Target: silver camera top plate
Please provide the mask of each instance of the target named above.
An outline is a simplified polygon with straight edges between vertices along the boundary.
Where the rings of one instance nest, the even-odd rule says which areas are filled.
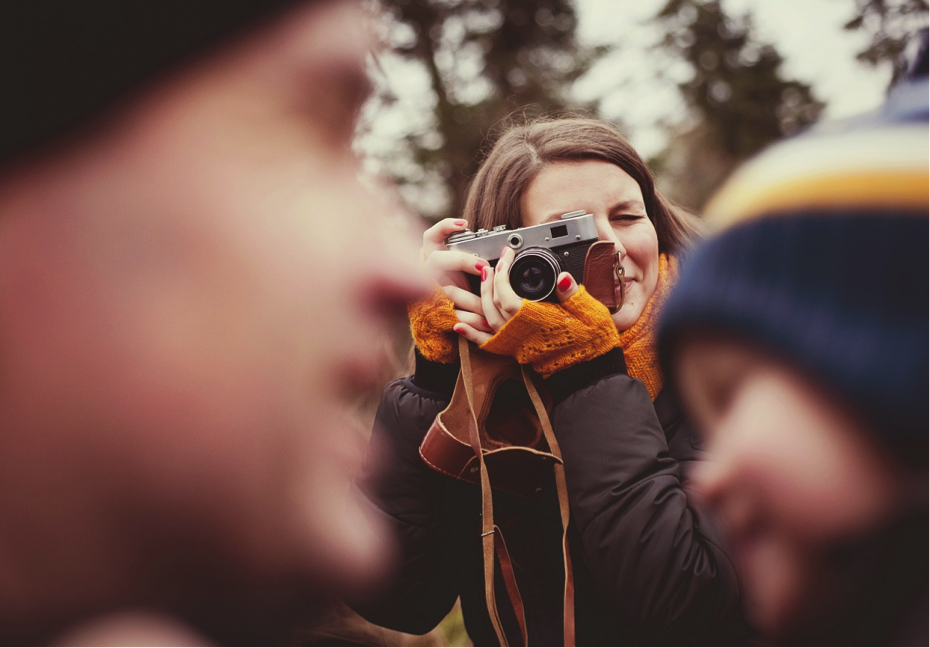
[[[473,232],[466,230],[452,234],[447,239],[446,244],[449,249],[460,249],[490,261],[498,259],[505,244],[517,251],[533,247],[550,248],[598,238],[593,214],[589,214],[584,209],[562,214],[559,221],[553,221],[514,230],[507,230],[499,226],[490,231],[480,230]]]

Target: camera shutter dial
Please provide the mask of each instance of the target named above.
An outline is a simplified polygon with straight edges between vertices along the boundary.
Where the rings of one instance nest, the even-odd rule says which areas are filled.
[[[514,233],[509,236],[507,240],[509,246],[514,249],[519,249],[523,244],[523,238],[520,234]]]

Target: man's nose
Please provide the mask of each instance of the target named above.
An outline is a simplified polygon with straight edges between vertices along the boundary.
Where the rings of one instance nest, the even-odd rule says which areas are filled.
[[[419,262],[419,240],[412,228],[398,225],[392,228],[387,237],[391,243],[390,251],[386,260],[387,266],[382,269],[386,281],[392,282],[399,298],[406,302],[415,301],[424,297],[431,291],[434,285]]]
[[[722,486],[724,482],[725,469],[720,460],[712,457],[700,462],[692,471],[691,475],[693,487],[703,501],[710,504],[720,499],[721,494],[723,490]]]
[[[378,311],[390,313],[404,311],[407,304],[426,297],[434,286],[418,261],[419,253],[419,240],[413,220],[398,212],[375,229],[377,233],[367,250],[361,251],[366,258],[360,260],[360,265],[364,266],[366,277],[362,278],[366,295]]]

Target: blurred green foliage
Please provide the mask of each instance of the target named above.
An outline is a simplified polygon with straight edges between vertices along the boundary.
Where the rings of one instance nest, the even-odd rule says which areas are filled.
[[[678,128],[663,159],[653,161],[670,196],[691,210],[699,210],[712,192],[736,166],[774,141],[797,132],[817,120],[825,105],[814,97],[810,85],[786,77],[782,69],[783,58],[772,44],[761,42],[754,36],[751,16],[728,15],[718,0],[668,0],[655,17],[666,34],[660,46],[689,66],[690,78],[678,85],[691,114],[690,119]]]
[[[928,2],[924,0],[854,0],[854,16],[844,25],[844,29],[851,31],[864,31],[870,35],[869,44],[857,54],[857,59],[873,66],[890,63],[894,66],[892,83],[903,70],[897,65],[909,41],[909,36],[922,27],[926,27],[928,23]]]
[[[756,41],[752,36],[752,22],[749,16],[732,16],[725,13],[719,2],[702,2],[695,0],[669,0],[656,17],[667,33],[662,44],[677,57],[688,63],[693,72],[692,78],[679,86],[686,101],[706,126],[716,145],[735,158],[746,158],[783,135],[793,133],[816,120],[823,104],[814,100],[810,85],[784,78],[781,68],[783,60],[773,45]]]

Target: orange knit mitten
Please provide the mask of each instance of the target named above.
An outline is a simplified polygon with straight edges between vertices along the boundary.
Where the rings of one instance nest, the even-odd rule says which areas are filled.
[[[447,297],[442,288],[438,286],[430,297],[411,304],[408,308],[412,337],[421,355],[428,360],[449,364],[455,363],[458,359],[458,336],[452,329],[459,321],[455,312],[453,302]]]
[[[481,349],[495,353],[514,357],[522,364],[531,364],[536,371],[545,378],[560,370],[600,356],[619,345],[619,335],[607,308],[588,293],[583,286],[579,286],[578,292],[562,304],[524,301],[518,312],[490,339],[482,345]]]

